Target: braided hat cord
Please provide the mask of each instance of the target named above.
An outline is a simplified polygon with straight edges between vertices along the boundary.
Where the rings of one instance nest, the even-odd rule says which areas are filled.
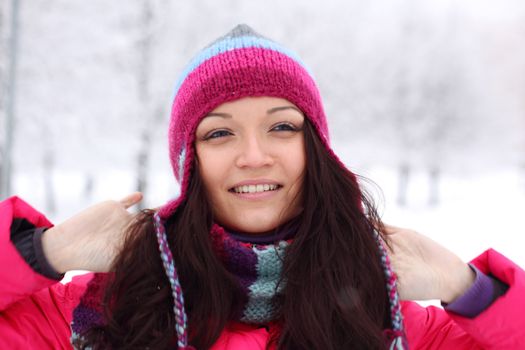
[[[188,345],[187,322],[187,318],[184,306],[184,300],[181,286],[179,280],[172,253],[169,247],[165,230],[164,225],[157,212],[155,213],[154,218],[155,229],[160,252],[161,259],[167,276],[170,282],[174,304],[173,309],[175,314],[177,339],[179,349],[189,349]]]

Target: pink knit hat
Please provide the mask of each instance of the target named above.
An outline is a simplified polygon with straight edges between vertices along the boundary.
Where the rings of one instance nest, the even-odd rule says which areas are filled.
[[[246,25],[239,25],[225,36],[218,39],[194,57],[182,74],[176,87],[169,129],[169,153],[174,174],[181,184],[181,192],[179,197],[162,208],[159,213],[162,219],[168,218],[185,198],[194,155],[192,145],[194,141],[196,128],[202,118],[215,108],[223,103],[248,96],[267,96],[284,98],[297,106],[315,126],[321,138],[329,149],[329,140],[327,123],[319,91],[311,75],[296,54],[272,41],[259,35]]]
[[[246,25],[239,25],[226,35],[220,38],[204,49],[190,61],[176,85],[169,129],[169,155],[174,174],[181,185],[180,195],[161,208],[155,215],[155,225],[162,261],[171,284],[174,301],[174,311],[177,323],[178,349],[188,349],[187,319],[184,307],[184,300],[176,269],[165,231],[164,223],[176,210],[186,197],[194,159],[194,147],[195,131],[200,121],[212,110],[226,102],[249,96],[267,96],[283,98],[296,105],[305,115],[314,126],[327,150],[337,159],[330,147],[327,122],[319,91],[309,71],[296,54],[280,45],[258,34]],[[396,285],[396,277],[392,270],[385,250],[377,233],[376,237],[387,281],[392,323],[390,349],[406,349],[400,306]]]

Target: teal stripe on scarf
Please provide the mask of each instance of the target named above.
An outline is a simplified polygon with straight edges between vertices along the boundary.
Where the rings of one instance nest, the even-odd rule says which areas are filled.
[[[284,288],[284,283],[279,283],[282,270],[282,261],[284,257],[285,250],[288,245],[287,241],[282,241],[277,245],[265,245],[262,249],[255,246],[252,248],[257,256],[257,279],[249,288],[248,302],[243,313],[242,321],[248,323],[263,324],[276,319],[278,312],[278,308],[275,302],[275,296]]]

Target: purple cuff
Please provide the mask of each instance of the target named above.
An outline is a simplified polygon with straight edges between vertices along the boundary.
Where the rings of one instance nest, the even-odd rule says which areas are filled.
[[[468,318],[474,318],[487,308],[499,295],[495,295],[494,285],[491,278],[483,273],[473,265],[469,264],[471,268],[476,274],[475,280],[472,286],[461,296],[449,304],[441,303],[445,310],[455,313]]]

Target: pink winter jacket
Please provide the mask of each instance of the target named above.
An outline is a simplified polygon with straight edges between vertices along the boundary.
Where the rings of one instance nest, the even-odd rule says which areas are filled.
[[[73,311],[93,274],[88,274],[74,278],[72,282],[65,285],[44,277],[33,271],[20,255],[10,240],[10,226],[13,218],[24,218],[38,227],[53,225],[44,216],[17,197],[13,197],[0,203],[0,278],[3,282],[0,287],[0,349],[72,349],[69,340],[71,333],[69,326]],[[478,316],[472,319],[464,318],[436,307],[424,308],[413,302],[403,302],[404,322],[410,349],[499,349],[512,350],[525,349],[525,271],[494,250],[488,250],[471,262],[485,273],[489,273],[509,285],[508,291]],[[265,329],[235,323],[226,328],[212,350],[233,349],[231,350],[265,349],[269,331]]]

